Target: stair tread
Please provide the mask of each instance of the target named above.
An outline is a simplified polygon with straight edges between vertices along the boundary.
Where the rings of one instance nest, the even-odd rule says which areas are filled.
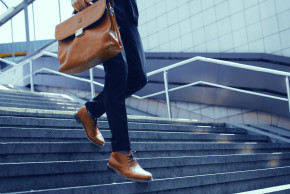
[[[5,103],[14,104],[31,104],[35,103],[33,104],[48,105],[57,105],[55,106],[59,105],[64,104],[76,105],[80,107],[79,103],[74,101],[64,101],[48,100],[36,100],[32,99],[34,100],[20,99],[8,99],[10,100],[3,98],[2,99],[0,95],[0,102],[3,102],[0,104],[7,104]]]
[[[258,178],[263,178],[272,177],[274,173],[277,176],[290,175],[290,166],[279,167],[271,168],[250,170],[229,172],[221,173],[208,174],[188,176],[182,177],[175,177],[159,179],[155,179],[147,183],[139,183],[141,184],[125,181],[127,182],[114,183],[106,184],[78,186],[62,188],[57,188],[38,190],[34,190],[34,192],[53,192],[72,193],[70,192],[79,193],[85,192],[88,193],[107,193],[113,191],[117,191],[120,193],[136,193],[155,192],[174,189],[190,187],[205,186],[209,185],[225,183],[250,180],[254,180]],[[26,193],[25,191],[20,193]]]
[[[71,102],[71,100],[67,98],[61,97],[55,97],[39,96],[30,96],[28,95],[22,96],[6,94],[0,94],[0,99],[7,100],[7,99],[10,100],[20,100],[37,101],[43,101],[60,102]]]
[[[56,108],[65,106],[66,107],[79,107],[79,105],[74,103],[67,103],[59,102],[59,104],[53,103],[44,103],[30,102],[32,103],[28,102],[24,103],[20,102],[5,102],[1,103],[0,101],[0,106],[4,105],[7,106],[13,106],[17,107],[21,106],[32,107],[41,107],[45,108],[48,107],[52,107]]]
[[[129,130],[130,136],[131,139],[140,138],[140,139],[144,138],[161,139],[186,139],[190,140],[199,139],[205,139],[226,140],[267,140],[267,137],[259,135],[256,136],[243,134],[234,134],[212,133],[190,132],[177,132],[155,131],[140,131],[139,132],[137,128],[136,131]],[[66,138],[70,139],[77,138],[86,138],[85,134],[83,129],[75,129],[71,130],[67,129],[42,129],[16,128],[18,129],[10,128],[0,128],[0,137],[25,137],[30,138],[34,137],[51,138]],[[111,134],[110,130],[100,130],[105,138],[110,138]]]
[[[154,130],[163,131],[187,131],[194,132],[192,131],[199,132],[210,132],[233,133],[245,133],[244,129],[231,128],[221,127],[220,126],[216,127],[207,126],[191,125],[186,125],[178,123],[174,123],[170,124],[166,123],[145,123],[141,121],[134,119],[130,119],[128,124],[130,129]],[[51,127],[72,128],[82,128],[82,126],[76,122],[74,118],[60,118],[62,119],[52,118],[23,117],[17,116],[0,116],[0,123],[4,126],[31,126]],[[107,120],[101,120],[97,122],[100,129],[108,129],[109,127]]]
[[[151,168],[158,168],[179,167],[192,166],[209,165],[224,164],[237,163],[269,161],[286,160],[290,160],[290,152],[284,152],[279,154],[275,153],[243,154],[221,155],[199,156],[170,157],[142,158],[138,158],[138,160],[142,165],[142,167],[146,169]],[[71,173],[82,172],[103,171],[107,170],[106,163],[108,162],[108,158],[104,160],[86,160],[64,161],[55,161],[33,162],[4,163],[0,163],[0,168],[1,172],[0,177],[15,176],[19,176],[51,174],[56,174]]]
[[[17,107],[12,108],[6,107],[8,108],[2,107],[0,107],[0,118],[3,116],[25,117],[46,118],[67,119],[73,119],[74,111],[54,110],[39,110],[27,108],[15,108]],[[137,116],[132,115],[128,115],[128,121],[131,122],[155,123],[157,122],[160,124],[171,124],[171,123],[183,125],[193,125],[206,126],[225,127],[224,123],[222,122],[211,122],[201,121],[186,119],[171,119],[159,117]],[[107,120],[106,116],[103,116],[99,118],[98,117],[98,121],[102,121]]]
[[[273,192],[278,193],[279,192],[287,193],[285,192],[290,193],[290,184],[285,184],[287,185],[281,185],[272,187],[268,187],[266,188],[260,189],[249,191],[238,193],[235,194],[258,194],[271,193],[275,193]]]
[[[21,95],[22,93],[22,95],[35,96],[47,96],[56,97],[60,97],[64,98],[62,94],[51,93],[43,92],[32,92],[28,91],[16,90],[11,89],[7,90],[4,90],[0,89],[0,95],[3,94]]]
[[[150,144],[147,142],[137,142],[139,143],[132,142],[132,147],[137,150],[148,151],[163,151],[170,150],[172,151],[177,150],[181,151],[192,150],[225,150],[233,150],[238,149],[243,150],[266,149],[290,149],[290,144],[278,143],[254,143],[256,144],[248,143],[223,143],[207,142],[203,143],[199,142],[195,143],[196,142],[168,142],[164,143],[152,142]],[[88,143],[82,142],[74,142],[76,143],[68,142],[23,142],[19,143],[11,142],[7,142],[3,143],[0,143],[0,154],[39,153],[61,153],[94,152],[106,152],[111,151],[111,146],[109,142],[101,149],[96,149],[96,147],[89,142]]]

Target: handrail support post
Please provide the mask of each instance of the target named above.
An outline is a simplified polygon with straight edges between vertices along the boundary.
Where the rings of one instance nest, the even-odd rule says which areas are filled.
[[[168,85],[168,80],[167,71],[165,71],[163,72],[164,76],[164,85],[165,87],[166,101],[168,113],[168,118],[172,118],[171,109],[169,94]]]
[[[36,91],[34,90],[34,86],[33,71],[32,60],[29,61],[30,67],[30,82],[31,92],[32,92]]]
[[[60,0],[58,0],[58,4],[59,12],[59,22],[61,23],[62,20],[61,15],[61,9]]]
[[[289,80],[288,76],[286,76],[285,81],[286,81],[287,95],[288,99],[289,111],[289,117],[290,115],[290,93]]]
[[[90,77],[91,91],[91,97],[94,98],[95,96],[95,92],[94,81],[93,68],[91,68],[90,71]]]

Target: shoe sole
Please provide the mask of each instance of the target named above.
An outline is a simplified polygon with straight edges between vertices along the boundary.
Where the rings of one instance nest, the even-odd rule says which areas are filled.
[[[124,175],[116,169],[113,167],[108,164],[110,163],[107,163],[107,167],[114,172],[115,172],[123,178],[131,181],[140,182],[149,182],[153,180],[153,178],[151,179],[137,179],[129,177],[128,177]]]
[[[87,132],[83,123],[77,115],[78,114],[74,114],[74,117],[78,123],[82,125],[85,132],[87,138],[90,142],[99,147],[103,147],[104,145],[97,144],[97,143],[92,140],[88,135]]]

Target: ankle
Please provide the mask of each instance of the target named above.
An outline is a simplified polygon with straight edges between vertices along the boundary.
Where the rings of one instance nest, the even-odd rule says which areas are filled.
[[[131,151],[131,150],[119,150],[121,151],[117,151],[115,152],[119,152],[125,154],[132,152]]]
[[[97,120],[91,113],[86,107],[87,112],[90,116],[92,119]]]

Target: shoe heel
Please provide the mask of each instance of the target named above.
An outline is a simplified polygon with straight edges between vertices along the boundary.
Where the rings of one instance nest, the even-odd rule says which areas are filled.
[[[153,180],[153,178],[149,180],[144,180],[131,178],[126,176],[121,173],[116,169],[110,166],[108,162],[107,164],[107,168],[113,172],[116,173],[123,178],[127,180],[138,182],[148,182]]]

